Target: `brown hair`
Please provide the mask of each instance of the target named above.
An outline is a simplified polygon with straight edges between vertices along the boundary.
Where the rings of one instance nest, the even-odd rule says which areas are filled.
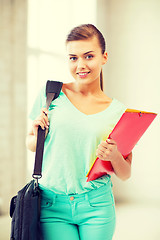
[[[103,36],[102,34],[94,25],[90,24],[84,24],[79,26],[78,26],[72,29],[70,33],[69,33],[67,37],[66,42],[67,43],[71,41],[81,40],[85,40],[93,37],[96,36],[99,42],[101,48],[102,54],[104,54],[106,47],[105,41]],[[103,76],[102,71],[101,69],[100,78],[100,83],[101,89],[103,92]]]

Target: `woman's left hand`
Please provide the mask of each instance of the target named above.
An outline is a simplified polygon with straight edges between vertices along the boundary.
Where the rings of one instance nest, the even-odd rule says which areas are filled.
[[[97,149],[96,152],[97,157],[102,160],[107,161],[111,161],[111,162],[121,155],[122,154],[118,151],[116,142],[112,139],[107,139],[107,141],[103,141],[99,144]]]

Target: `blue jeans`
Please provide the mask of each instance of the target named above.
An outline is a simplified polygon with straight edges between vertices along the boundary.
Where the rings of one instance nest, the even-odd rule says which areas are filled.
[[[115,229],[115,207],[111,184],[110,182],[105,185],[97,189],[89,191],[90,192],[80,194],[66,195],[56,194],[52,191],[41,187],[42,192],[41,213],[41,219],[40,217],[42,232],[44,240],[111,240]]]

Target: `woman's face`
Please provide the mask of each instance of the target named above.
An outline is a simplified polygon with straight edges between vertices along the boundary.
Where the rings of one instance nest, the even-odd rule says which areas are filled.
[[[68,55],[69,65],[70,72],[73,77],[78,83],[83,84],[81,83],[87,84],[91,83],[95,81],[100,81],[100,73],[103,65],[106,63],[107,59],[107,53],[102,54],[102,50],[101,49],[97,38],[93,36],[93,38],[85,40],[83,40],[71,41],[67,43],[67,51]]]

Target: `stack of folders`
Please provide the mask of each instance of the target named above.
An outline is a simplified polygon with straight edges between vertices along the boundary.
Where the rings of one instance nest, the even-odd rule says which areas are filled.
[[[112,139],[116,141],[118,150],[120,151],[124,158],[128,158],[127,157],[139,140],[150,125],[157,115],[156,113],[146,112],[133,109],[127,109],[122,116],[110,134],[108,138]],[[114,172],[111,162],[102,160],[97,157],[89,171],[86,177],[87,177],[87,182],[94,180],[103,176],[103,175],[110,174]]]

